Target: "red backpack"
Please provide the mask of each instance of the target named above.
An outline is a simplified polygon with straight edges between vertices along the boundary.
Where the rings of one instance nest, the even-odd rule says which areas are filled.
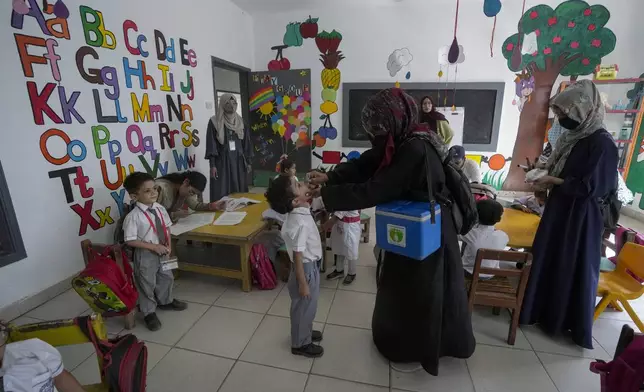
[[[590,368],[592,372],[600,375],[602,392],[637,392],[644,389],[644,335],[634,333],[633,329],[624,324],[618,343],[615,356],[613,361],[607,363],[600,360],[591,363]]]
[[[77,324],[83,332],[90,340],[94,346],[101,360],[101,378],[109,385],[109,392],[145,392],[146,388],[147,360],[147,348],[144,342],[137,339],[135,335],[129,334],[106,340],[99,340],[95,334],[91,324],[90,316],[84,316],[76,319]]]
[[[90,260],[85,269],[78,274],[72,281],[72,287],[90,306],[96,312],[108,317],[129,314],[137,305],[138,294],[134,286],[132,270],[128,259],[123,252],[123,271],[111,256],[112,248],[107,248],[101,253],[90,249]]]
[[[277,278],[273,268],[272,264],[265,248],[262,244],[256,244],[252,246],[249,260],[251,268],[253,284],[257,286],[262,290],[269,290],[274,289],[277,285]]]

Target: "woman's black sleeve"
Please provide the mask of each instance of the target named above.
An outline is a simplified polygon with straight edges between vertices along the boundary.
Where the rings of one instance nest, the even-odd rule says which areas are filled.
[[[371,149],[364,152],[359,158],[337,165],[335,169],[328,173],[329,180],[326,184],[331,185],[337,185],[347,183],[357,183],[364,182],[372,176],[378,168],[382,159],[382,155],[374,150]]]

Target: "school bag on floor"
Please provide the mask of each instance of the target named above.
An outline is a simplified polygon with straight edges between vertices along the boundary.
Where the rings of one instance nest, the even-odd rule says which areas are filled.
[[[100,356],[101,372],[102,379],[109,385],[109,392],[145,392],[146,388],[147,360],[147,348],[143,341],[138,340],[136,336],[129,334],[106,340],[99,340],[95,334],[91,324],[90,316],[84,316],[76,319],[78,325],[83,332],[90,340],[94,346],[98,355]]]
[[[249,260],[251,268],[252,278],[253,284],[262,290],[273,290],[277,285],[277,278],[265,247],[261,244],[254,244],[251,249]]]
[[[89,305],[94,311],[108,317],[129,314],[137,304],[138,294],[133,283],[133,274],[128,258],[123,254],[123,271],[111,256],[112,248],[106,247],[101,254],[94,249],[90,249],[89,261],[85,269],[72,279],[72,287]]]
[[[634,333],[633,329],[624,324],[619,340],[618,345],[614,359],[607,363],[600,360],[590,363],[590,369],[592,372],[600,375],[601,387],[601,392],[637,392],[644,389],[644,335]]]

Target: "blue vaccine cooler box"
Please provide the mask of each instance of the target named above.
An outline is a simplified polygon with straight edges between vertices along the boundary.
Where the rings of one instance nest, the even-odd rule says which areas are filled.
[[[441,245],[441,211],[439,203],[435,203],[435,222],[431,222],[430,206],[428,202],[397,201],[376,206],[376,240],[377,246],[387,251],[409,257],[418,260],[423,260],[437,250]]]

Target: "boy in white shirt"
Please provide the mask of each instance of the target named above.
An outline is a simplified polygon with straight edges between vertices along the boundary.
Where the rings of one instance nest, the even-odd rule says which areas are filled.
[[[335,257],[335,270],[327,275],[327,280],[334,280],[344,277],[343,284],[348,285],[352,283],[356,277],[356,265],[359,253],[359,245],[362,232],[360,221],[360,211],[353,211],[335,212],[331,218],[324,225],[322,231],[324,233],[331,229],[331,242],[333,253]],[[346,258],[349,270],[345,278],[344,274],[344,262]]]
[[[85,390],[70,373],[64,369],[60,353],[52,346],[38,339],[33,339],[7,344],[8,336],[8,326],[0,322],[0,391],[9,392],[81,392]]]
[[[187,303],[173,299],[172,293],[174,278],[168,262],[168,257],[171,252],[170,245],[170,232],[171,220],[165,208],[156,202],[158,194],[153,177],[146,173],[134,172],[125,179],[123,185],[136,205],[125,218],[123,224],[124,240],[128,246],[134,248],[134,276],[139,296],[139,307],[144,316],[145,324],[149,330],[155,331],[161,328],[161,323],[156,314],[156,309],[183,311],[187,308]]]
[[[459,236],[460,240],[463,241],[464,251],[462,256],[463,268],[471,275],[473,271],[478,250],[482,248],[486,249],[501,250],[505,249],[509,241],[508,235],[504,232],[495,229],[494,225],[501,221],[504,210],[502,205],[494,200],[489,199],[477,201],[477,209],[479,217],[479,223],[464,236]],[[499,268],[500,264],[499,260],[488,260],[486,259],[482,261],[482,267],[489,268]],[[478,276],[483,279],[489,279],[494,275],[484,274]]]
[[[314,358],[321,357],[324,351],[322,347],[313,343],[322,341],[322,333],[313,329],[313,323],[317,309],[319,294],[319,278],[318,261],[322,259],[322,250],[320,234],[310,210],[308,187],[304,184],[297,181],[294,177],[280,176],[271,183],[266,193],[266,197],[272,209],[281,214],[287,214],[281,230],[281,235],[285,242],[292,265],[287,286],[291,300],[290,314],[291,326],[291,354]]]

